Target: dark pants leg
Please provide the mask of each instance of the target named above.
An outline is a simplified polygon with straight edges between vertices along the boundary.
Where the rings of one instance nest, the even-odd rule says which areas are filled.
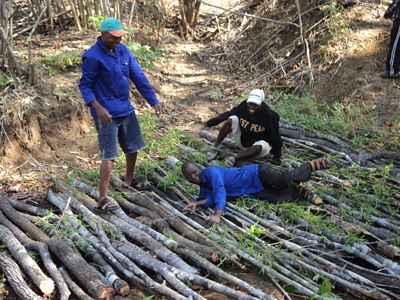
[[[391,32],[389,48],[387,56],[386,65],[386,73],[392,76],[400,73],[400,18],[398,18],[393,21]]]
[[[269,164],[264,164],[260,166],[260,177],[265,190],[257,194],[258,198],[267,200],[272,203],[297,200],[299,198],[298,185],[299,183],[308,181],[311,177],[312,170],[309,163],[305,163],[300,166],[296,168],[287,170],[279,170],[273,167]]]

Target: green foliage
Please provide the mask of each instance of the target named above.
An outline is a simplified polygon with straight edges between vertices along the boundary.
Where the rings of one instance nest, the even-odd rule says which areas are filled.
[[[159,49],[153,48],[147,45],[142,45],[136,42],[132,42],[127,44],[128,47],[132,52],[142,67],[150,69],[154,67],[154,62],[161,57],[164,53],[161,49]]]
[[[99,15],[101,16],[90,16],[88,20],[89,22],[89,26],[93,29],[97,31],[99,30],[101,22],[105,21],[103,20],[107,17]]]
[[[251,235],[257,238],[259,238],[265,235],[266,231],[264,228],[260,227],[255,224],[253,224],[248,228],[247,232]]]
[[[351,246],[356,243],[364,242],[365,240],[361,235],[356,233],[350,232],[348,232],[346,236],[345,244]]]
[[[42,63],[48,67],[50,72],[65,71],[65,70],[73,68],[77,66],[81,63],[81,51],[79,50],[70,50],[72,51],[67,51],[57,54],[51,55],[47,55],[43,60],[42,58]]]
[[[333,286],[331,282],[328,278],[323,277],[321,282],[319,291],[320,295],[324,295],[329,294],[332,292],[333,288]]]
[[[68,218],[71,218],[67,215],[62,216],[64,217],[58,218],[52,211],[47,216],[41,217],[36,225],[37,225],[46,232],[58,238],[64,239],[69,239],[73,236],[77,237],[73,244],[83,252],[87,252],[87,250],[90,244],[86,239],[79,235],[77,231],[68,225]]]
[[[100,177],[100,173],[99,169],[95,168],[97,169],[84,170],[86,171],[79,169],[73,170],[73,171],[69,177],[67,182],[70,183],[71,183],[73,179],[79,177],[91,183],[96,183],[99,181]]]
[[[0,90],[1,90],[5,88],[11,83],[12,83],[12,78],[9,77],[4,73],[0,71]]]
[[[335,1],[327,1],[326,4],[321,7],[321,9],[325,14],[329,16],[329,18],[327,22],[328,29],[332,37],[337,37],[346,33],[350,31],[349,25],[348,23],[343,16],[343,6],[338,3]]]

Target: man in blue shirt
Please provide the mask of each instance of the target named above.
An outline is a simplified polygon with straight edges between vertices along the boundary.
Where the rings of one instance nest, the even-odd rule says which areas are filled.
[[[79,86],[85,104],[89,106],[98,132],[98,138],[101,155],[100,180],[99,192],[100,196],[98,207],[106,211],[115,209],[116,205],[110,202],[107,198],[108,189],[114,160],[118,158],[118,143],[125,153],[126,161],[125,184],[134,185],[135,181],[134,173],[138,150],[144,147],[144,142],[135,113],[134,108],[129,100],[130,88],[130,80],[134,83],[140,93],[154,109],[158,117],[160,113],[159,102],[153,89],[137,61],[128,48],[120,42],[125,32],[120,21],[113,18],[107,18],[101,23],[100,28],[101,35],[95,44],[83,54],[82,65],[82,75]]]
[[[293,200],[301,197],[311,201],[315,204],[321,204],[322,200],[316,195],[301,186],[300,183],[308,181],[311,177],[312,171],[325,169],[329,167],[327,159],[317,159],[303,164],[298,168],[283,170],[277,170],[267,163],[259,165],[255,164],[248,165],[238,168],[228,168],[216,166],[208,167],[203,170],[193,163],[187,161],[182,167],[183,174],[188,181],[192,183],[200,186],[200,193],[198,199],[185,207],[184,210],[189,211],[195,211],[200,205],[204,208],[214,208],[214,214],[208,218],[212,223],[219,223],[222,215],[225,209],[227,199],[234,197],[253,196],[273,202],[284,200]]]

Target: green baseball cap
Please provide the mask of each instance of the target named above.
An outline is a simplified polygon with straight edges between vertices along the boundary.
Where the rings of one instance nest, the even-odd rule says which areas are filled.
[[[123,26],[121,22],[115,18],[109,17],[100,23],[100,32],[108,32],[112,35],[118,37],[124,36],[123,35],[127,32],[123,30]]]

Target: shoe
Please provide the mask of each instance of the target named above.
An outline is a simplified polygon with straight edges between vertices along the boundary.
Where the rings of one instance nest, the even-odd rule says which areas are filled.
[[[95,212],[100,213],[110,213],[119,209],[119,206],[115,203],[112,202],[108,200],[105,203],[94,208]]]

